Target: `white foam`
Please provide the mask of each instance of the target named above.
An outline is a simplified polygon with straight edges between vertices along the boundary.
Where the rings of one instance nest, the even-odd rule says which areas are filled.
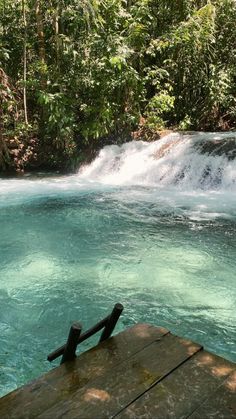
[[[226,155],[219,156],[203,154],[194,147],[199,140],[221,140],[235,136],[236,140],[236,134],[232,133],[200,133],[192,135],[181,135],[176,133],[169,135],[158,141],[151,143],[139,141],[135,141],[118,146],[108,146],[103,149],[93,163],[85,168],[79,173],[79,177],[90,182],[100,182],[101,184],[120,185],[158,186],[159,187],[174,186],[180,189],[191,190],[197,190],[224,189],[236,191],[236,160],[229,161]]]
[[[140,141],[133,141],[120,146],[116,145],[107,146],[102,149],[96,159],[89,165],[81,169],[78,174],[71,176],[59,176],[39,178],[24,177],[19,179],[0,180],[0,207],[15,204],[19,204],[43,197],[50,197],[71,196],[96,191],[103,192],[109,190],[115,190],[119,185],[119,195],[121,199],[130,200],[150,200],[158,206],[176,211],[180,208],[185,207],[185,214],[194,220],[236,216],[236,159],[228,159],[226,155],[220,155],[204,154],[198,150],[198,143],[211,140],[219,141],[229,138],[236,138],[236,133],[229,132],[227,133],[196,133],[192,135],[183,135],[176,133],[168,135],[162,139],[151,143]]]

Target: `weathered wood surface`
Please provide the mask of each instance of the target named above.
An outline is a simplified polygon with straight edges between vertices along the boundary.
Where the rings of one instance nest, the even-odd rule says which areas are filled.
[[[204,418],[220,419],[224,418],[231,419],[236,419],[236,370],[222,384],[215,392],[210,395],[205,401],[190,417],[191,419]]]
[[[120,419],[149,418],[184,418],[188,417],[212,395],[232,372],[234,371],[236,366],[228,361],[204,351],[200,351],[194,356],[178,368],[165,378],[157,385],[152,388],[124,410],[119,413],[116,417]],[[207,409],[202,409],[201,419],[207,418]],[[222,404],[222,411],[226,411]],[[233,397],[236,399],[236,392]],[[221,416],[212,416],[216,418]]]
[[[199,345],[178,338],[169,334],[152,344],[121,364],[109,371],[101,377],[91,381],[72,396],[70,400],[61,402],[38,417],[46,419],[63,416],[71,419],[81,418],[81,419],[94,417],[95,412],[99,412],[96,417],[103,418],[113,417],[123,408],[129,405],[130,401],[134,400],[141,395],[174,369],[180,365],[195,353],[201,349]]]
[[[167,329],[154,327],[150,325],[139,324],[129,329],[127,329],[123,332],[82,354],[73,361],[66,363],[28,384],[22,387],[0,399],[0,419],[5,418],[30,419],[35,417],[40,413],[59,401],[69,399],[77,390],[85,385],[91,379],[101,375],[107,371],[112,371],[114,366],[119,363],[128,358],[168,333]]]
[[[62,418],[102,419],[115,417],[121,419],[171,418],[176,419],[189,418],[194,419],[217,418],[236,418],[236,365],[221,358],[204,351],[201,346],[190,341],[171,335],[167,330],[148,325],[137,325],[85,352],[73,361],[68,362],[46,374],[40,378],[0,399],[0,418],[22,418],[26,419],[37,418],[43,419]]]

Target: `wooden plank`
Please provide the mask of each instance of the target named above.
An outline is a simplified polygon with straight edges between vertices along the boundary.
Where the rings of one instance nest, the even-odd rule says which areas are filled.
[[[35,417],[40,413],[61,400],[69,398],[79,388],[88,383],[90,379],[100,376],[105,372],[111,369],[116,365],[152,343],[168,333],[166,329],[144,324],[138,324],[111,338],[81,355],[73,361],[66,363],[46,374],[34,381],[22,387],[0,399],[0,418],[18,418],[31,419]]]
[[[53,407],[39,416],[40,419],[48,419],[60,417],[69,419],[82,418],[107,418],[115,415],[134,400],[172,371],[194,354],[202,348],[198,345],[169,334],[149,346],[109,371],[101,377],[94,380],[74,394],[71,399],[57,404]]]
[[[236,371],[230,375],[228,379],[208,398],[189,418],[194,419],[202,418],[207,419],[236,419]]]
[[[236,365],[224,359],[204,351],[200,351],[194,356],[178,368],[123,411],[115,417],[121,419],[143,418],[147,419],[156,418],[154,419],[176,418],[186,418],[206,400],[232,372],[236,370]],[[200,419],[205,418],[206,410]]]

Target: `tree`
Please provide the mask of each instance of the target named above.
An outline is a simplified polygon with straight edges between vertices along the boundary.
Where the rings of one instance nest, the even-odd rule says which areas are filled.
[[[4,100],[1,110],[1,124],[5,145],[9,150],[16,143],[15,155],[12,151],[5,160],[5,167],[17,164],[22,166],[35,164],[55,168],[74,167],[89,152],[107,143],[126,140],[138,126],[140,119],[153,131],[166,126],[174,126],[183,129],[227,129],[235,126],[236,104],[236,52],[235,47],[236,29],[235,25],[236,5],[235,0],[180,0],[171,2],[167,0],[138,0],[134,1],[112,0],[47,0],[0,0],[0,65],[11,86],[11,99]],[[27,157],[30,150],[34,159]],[[9,113],[8,104],[14,109]],[[2,91],[6,92],[6,87],[1,86]]]
[[[24,108],[25,124],[28,125],[28,120],[27,101],[27,92],[26,88],[27,76],[27,28],[26,13],[25,0],[22,0],[22,10],[24,26],[24,37],[23,56],[23,81],[24,83],[23,88]]]

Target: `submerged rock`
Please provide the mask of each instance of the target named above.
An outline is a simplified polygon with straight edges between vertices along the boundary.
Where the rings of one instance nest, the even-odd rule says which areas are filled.
[[[214,188],[219,188],[221,184],[228,185],[232,185],[234,176],[230,168],[227,172],[226,168],[228,167],[227,160],[235,167],[236,157],[236,133],[174,133],[174,134],[156,142],[156,149],[152,155],[157,162],[157,171],[160,172],[159,182],[168,184],[179,185],[192,185],[197,188],[204,189]]]
[[[214,156],[225,156],[230,160],[234,160],[236,157],[236,138],[224,138],[226,139],[214,140],[202,141],[195,144],[194,146],[200,153],[204,154],[208,154]]]
[[[193,134],[193,138],[191,138],[191,135],[182,134],[179,138],[174,139],[174,140],[164,144],[155,152],[154,156],[158,159],[163,157],[175,148],[175,146],[187,141],[191,143],[191,147],[199,153],[205,155],[205,154],[213,156],[224,156],[228,158],[228,160],[232,160],[236,159],[236,135],[231,137],[216,139],[201,139],[196,141]]]

